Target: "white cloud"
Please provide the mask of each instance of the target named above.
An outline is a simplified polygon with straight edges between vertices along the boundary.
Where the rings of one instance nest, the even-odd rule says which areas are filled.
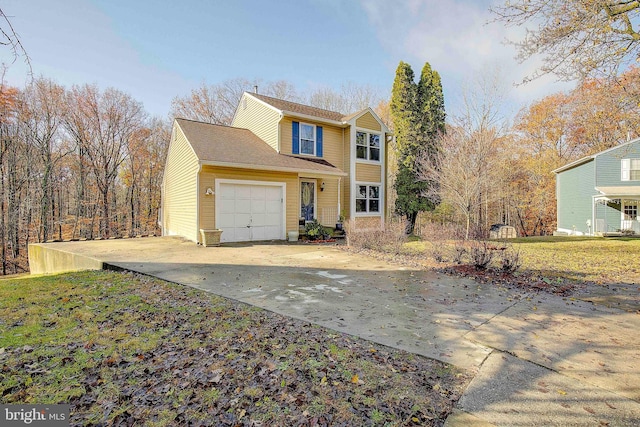
[[[483,70],[497,66],[505,79],[505,85],[511,86],[508,95],[509,101],[517,108],[551,93],[570,88],[572,84],[555,82],[554,76],[544,77],[523,85],[517,85],[527,76],[532,74],[540,63],[539,59],[529,60],[521,65],[514,58],[516,52],[514,47],[506,43],[506,39],[517,40],[524,34],[523,28],[506,28],[502,23],[490,22],[494,19],[489,9],[491,1],[456,0],[401,0],[392,2],[385,0],[362,0],[362,5],[370,21],[375,26],[381,44],[394,56],[419,68],[426,60],[441,74],[449,109],[459,95],[461,86]],[[413,68],[418,74],[420,69]]]

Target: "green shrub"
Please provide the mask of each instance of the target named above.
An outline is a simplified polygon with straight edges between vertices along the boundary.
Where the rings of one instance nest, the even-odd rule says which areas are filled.
[[[305,232],[309,239],[314,240],[319,239],[330,234],[328,230],[323,226],[319,222],[317,219],[313,219],[313,220],[305,224]]]

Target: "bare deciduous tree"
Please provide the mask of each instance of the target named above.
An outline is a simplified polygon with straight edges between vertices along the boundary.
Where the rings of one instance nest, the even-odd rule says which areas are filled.
[[[506,129],[504,120],[501,116],[500,108],[503,97],[499,73],[492,72],[481,75],[472,89],[466,89],[462,111],[453,117],[453,124],[449,125],[445,134],[441,136],[437,153],[421,157],[418,162],[420,179],[437,183],[437,185],[429,187],[427,196],[438,199],[454,207],[465,219],[465,237],[469,239],[472,226],[484,229],[488,212],[488,205],[498,199],[502,195],[501,184],[503,180],[501,156],[503,152],[502,146]]]
[[[339,92],[329,87],[320,87],[310,93],[307,99],[308,104],[315,107],[347,114],[356,112],[366,108],[378,105],[384,98],[380,95],[380,91],[369,85],[360,85],[350,82],[342,85]]]
[[[250,80],[243,78],[233,78],[218,84],[202,84],[197,88],[192,90],[188,96],[176,96],[172,102],[171,117],[176,117],[216,124],[230,125],[233,119],[236,108],[242,95],[246,91],[254,91],[256,85],[260,93],[277,98],[294,101],[300,101],[294,85],[284,80],[277,81],[263,84],[260,79]]]
[[[121,165],[124,161],[127,154],[126,150],[129,140],[140,127],[145,117],[142,105],[126,94],[113,88],[109,88],[102,92],[95,86],[86,85],[81,87],[74,87],[72,91],[75,102],[68,125],[69,130],[73,133],[89,163],[95,182],[100,194],[99,204],[101,211],[101,223],[100,228],[102,237],[109,237],[111,233],[111,219],[110,215],[111,201],[110,197]]]
[[[39,189],[40,203],[38,240],[45,241],[49,239],[52,226],[50,211],[54,203],[54,193],[53,182],[56,168],[61,159],[70,152],[62,147],[62,137],[61,133],[66,108],[64,88],[49,79],[40,78],[33,81],[21,94],[18,121],[25,138],[25,142],[33,147],[39,159]]]
[[[497,19],[511,26],[530,26],[522,40],[513,43],[518,49],[517,59],[522,61],[537,55],[543,55],[543,65],[532,75],[524,79],[527,81],[549,73],[554,74],[565,80],[581,79],[590,76],[604,75],[611,76],[617,75],[621,68],[638,60],[640,53],[640,34],[638,30],[638,18],[640,14],[640,2],[633,0],[506,0],[503,5],[491,8]]]
[[[32,74],[32,68],[31,61],[27,52],[23,45],[21,40],[8,17],[0,7],[0,45],[7,46],[12,53],[13,59],[12,63],[16,61],[19,57],[23,57],[25,64],[28,66],[29,74]]]

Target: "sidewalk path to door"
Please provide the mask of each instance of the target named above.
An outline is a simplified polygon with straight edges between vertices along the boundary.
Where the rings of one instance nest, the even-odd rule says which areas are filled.
[[[30,247],[30,261],[36,271],[74,270],[74,266],[107,266],[134,271],[190,286],[390,346],[453,364],[470,371],[475,375],[446,426],[484,425],[515,426],[557,425],[562,426],[640,426],[640,315],[636,312],[608,308],[588,301],[588,292],[578,299],[523,292],[398,265],[328,246],[301,244],[234,244],[205,248],[176,237],[37,244]],[[630,295],[638,295],[637,285]]]

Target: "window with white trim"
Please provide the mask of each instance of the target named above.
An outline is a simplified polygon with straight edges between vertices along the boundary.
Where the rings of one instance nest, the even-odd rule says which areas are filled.
[[[623,208],[624,221],[625,220],[636,220],[638,217],[638,202],[636,201],[625,201]]]
[[[621,181],[640,181],[640,159],[622,159],[621,164]]]
[[[357,131],[356,134],[356,158],[359,159],[375,161],[380,161],[380,134]]]
[[[380,186],[376,185],[357,185],[356,200],[356,212],[361,213],[376,213],[380,212]]]
[[[300,154],[315,155],[316,143],[316,126],[310,124],[300,123]]]

